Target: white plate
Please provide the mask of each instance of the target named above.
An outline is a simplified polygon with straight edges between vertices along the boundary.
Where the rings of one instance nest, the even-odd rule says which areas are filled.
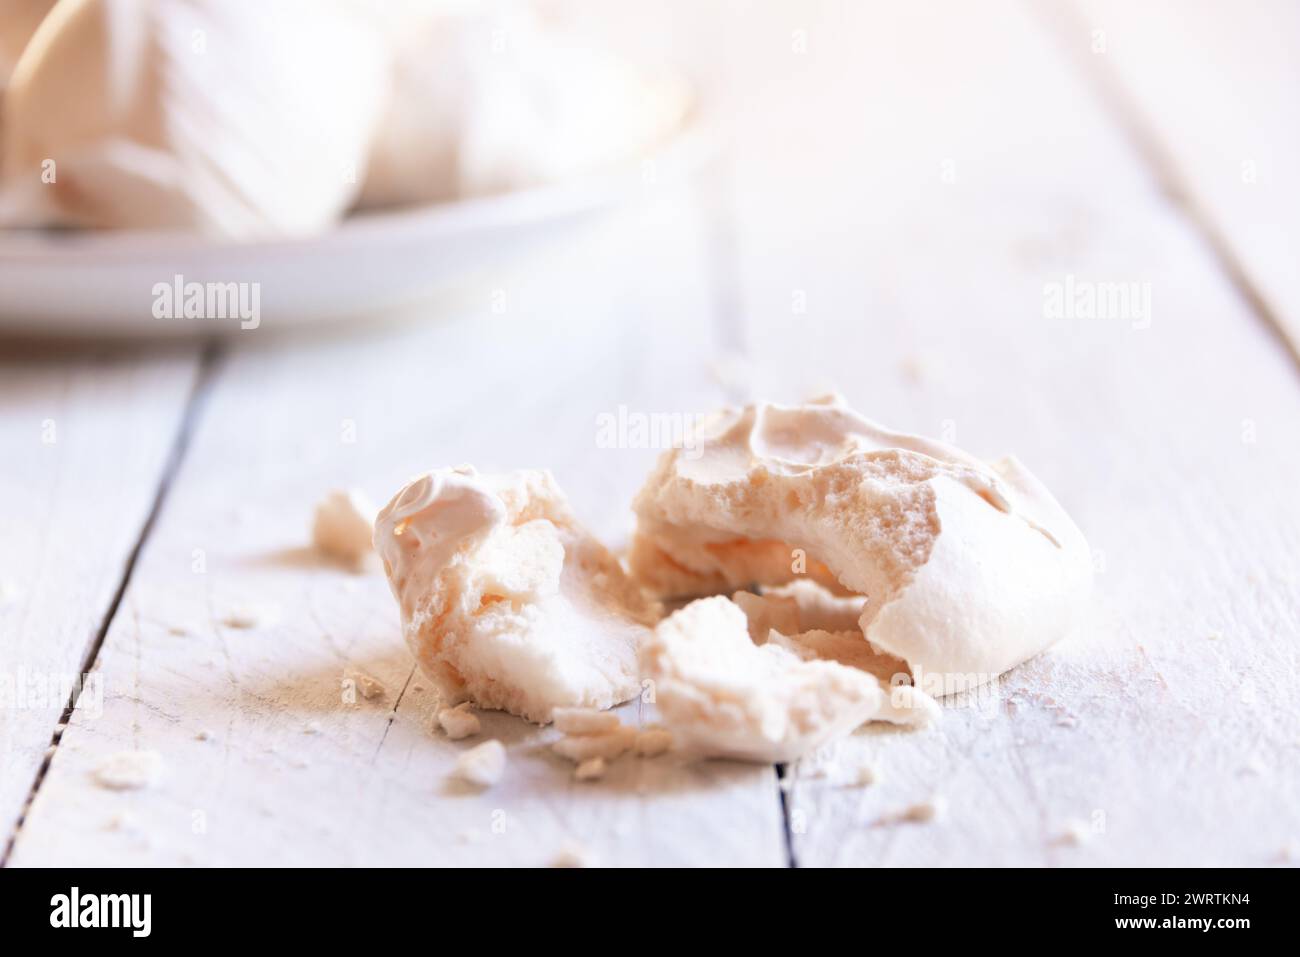
[[[699,167],[713,153],[717,134],[696,116],[665,146],[615,170],[556,185],[452,203],[354,215],[319,237],[243,243],[221,242],[185,233],[126,231],[0,231],[0,332],[42,335],[208,335],[239,330],[240,319],[155,318],[156,284],[163,283],[240,283],[257,284],[261,329],[362,317],[454,293],[485,272],[551,244],[613,206],[634,202],[648,190],[666,188]]]

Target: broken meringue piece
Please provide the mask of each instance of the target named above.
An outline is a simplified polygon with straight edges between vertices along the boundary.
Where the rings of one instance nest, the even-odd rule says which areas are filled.
[[[755,633],[755,625],[762,625],[761,634],[765,637],[769,629],[773,628],[787,635],[816,630],[835,632],[858,630],[857,624],[866,603],[866,598],[859,595],[841,596],[807,578],[793,580],[787,584],[762,588],[762,593],[740,592],[732,597],[745,611],[751,625],[751,634]]]
[[[813,581],[804,579],[782,586],[764,589],[761,595],[748,592],[736,592],[731,599],[746,613],[751,637],[757,644],[776,643],[804,660],[817,659],[831,660],[869,672],[888,684],[911,679],[907,663],[898,658],[880,653],[866,640],[856,624],[867,601],[859,596],[838,597]]]
[[[883,429],[853,412],[836,398],[794,406],[763,403],[716,413],[697,430],[692,448],[665,452],[636,500],[637,528],[628,560],[635,576],[657,596],[693,596],[810,579],[837,594],[866,598],[857,626],[875,651],[905,661],[918,688],[937,696],[977,686],[1065,638],[1079,617],[1091,586],[1091,556],[1082,534],[1044,487],[1012,457],[988,465],[949,445]],[[770,616],[790,613],[772,606]]]
[[[373,523],[376,510],[364,493],[355,489],[336,489],[328,493],[317,505],[314,512],[312,535],[314,545],[325,554],[347,564],[359,565],[372,550]]]
[[[639,650],[643,674],[654,683],[655,700],[667,728],[688,748],[704,755],[762,762],[789,761],[855,729],[887,706],[885,693],[875,676],[831,661],[804,660],[777,644],[756,645],[750,640],[744,611],[724,596],[697,600],[663,620]]]
[[[565,498],[548,471],[523,471],[488,477],[468,468],[436,470],[412,481],[389,502],[376,519],[375,542],[400,610],[403,632],[420,665],[447,700],[470,699],[481,707],[502,709],[539,723],[548,723],[557,707],[609,708],[637,694],[636,644],[657,618],[657,608],[626,575],[615,558],[579,525]]]

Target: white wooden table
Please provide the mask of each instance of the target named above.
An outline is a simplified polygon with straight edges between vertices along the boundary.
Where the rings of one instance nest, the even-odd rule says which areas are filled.
[[[786,4],[754,1],[625,14],[621,29],[700,60],[733,127],[727,156],[694,190],[647,187],[644,200],[544,264],[488,278],[481,297],[423,323],[279,339],[265,327],[209,346],[48,348],[4,343],[0,388],[0,674],[29,684],[0,711],[0,847],[8,864],[545,864],[570,847],[605,865],[1269,864],[1300,857],[1300,286],[1295,261],[1300,242],[1299,6],[1289,2],[855,3]],[[581,784],[543,746],[556,734],[495,713],[484,724],[511,749],[506,780],[480,795],[446,783],[460,745],[426,730],[433,697],[403,646],[382,574],[354,575],[317,560],[306,547],[311,505],[328,487],[358,485],[383,500],[412,473],[444,464],[551,467],[590,526],[616,544],[631,530],[630,499],[657,452],[597,447],[595,417],[604,411],[691,412],[756,395],[792,401],[831,387],[887,425],[947,438],[986,457],[1013,450],[1058,494],[1091,539],[1098,569],[1095,610],[1077,638],[947,707],[939,732],[861,731],[838,746],[833,762],[874,761],[882,775],[870,788],[845,788],[803,766],[783,792],[775,768],[711,762],[621,760],[603,783]],[[1151,284],[1151,321],[1047,318],[1044,286],[1065,279]],[[165,765],[155,788],[116,792],[97,786],[91,772],[108,753],[156,749]],[[932,824],[871,826],[883,813],[940,793],[949,813]],[[346,701],[342,682],[362,672],[383,682],[382,699]],[[70,716],[66,689],[41,698],[32,686],[92,673]],[[274,608],[279,619],[249,630],[224,623],[241,607]],[[1089,828],[1081,844],[1060,840],[1072,820]]]

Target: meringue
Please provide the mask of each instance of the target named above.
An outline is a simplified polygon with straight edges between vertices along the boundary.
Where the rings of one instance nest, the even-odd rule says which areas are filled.
[[[854,413],[839,399],[829,398],[791,407],[762,403],[718,413],[697,429],[694,449],[666,451],[636,499],[637,528],[629,556],[630,569],[649,591],[660,596],[693,596],[807,579],[838,596],[865,598],[857,623],[868,656],[885,655],[905,663],[919,689],[937,696],[980,685],[1064,638],[1080,616],[1091,586],[1091,557],[1084,536],[1050,494],[1014,457],[987,464],[949,445],[887,430]],[[835,659],[848,652],[841,619],[826,635],[804,638]],[[774,628],[809,628],[791,620],[792,607],[769,603],[760,610]]]
[[[552,746],[552,751],[558,755],[578,763],[596,758],[612,761],[635,746],[638,735],[636,729],[621,725],[610,731],[593,734],[570,734],[556,741]]]
[[[554,725],[557,730],[569,735],[590,735],[606,733],[617,730],[620,726],[619,716],[614,713],[584,708],[555,708],[552,715]]]
[[[21,55],[42,21],[54,4],[54,0],[7,0],[4,16],[0,18],[0,158],[2,158],[5,135],[3,100],[14,69]],[[7,198],[3,180],[3,168],[0,164],[0,222],[6,220],[8,207],[16,201]]]
[[[528,5],[489,6],[487,10],[464,6],[432,16],[404,12],[395,23],[404,28],[395,41],[392,92],[375,137],[360,198],[361,207],[378,207],[493,194],[556,181],[630,160],[668,136],[683,120],[691,102],[685,82],[675,75],[639,69],[566,29],[544,23]]]
[[[388,52],[380,36],[351,4],[324,0],[151,0],[61,0],[44,20],[16,65],[5,100],[4,178],[11,195],[5,216],[10,225],[66,224],[96,227],[192,229],[214,237],[238,239],[315,233],[336,221],[358,192],[378,115],[387,95]]]
[[[446,701],[469,699],[482,707],[505,710],[539,723],[548,723],[557,707],[607,708],[631,698],[639,691],[635,648],[658,617],[658,609],[626,575],[615,558],[580,526],[549,472],[527,470],[489,477],[467,467],[433,471],[410,482],[383,508],[376,521],[375,542],[400,610],[403,632],[423,671],[434,681]]]
[[[749,638],[746,618],[740,607],[722,596],[696,600],[663,620],[639,649],[642,672],[653,684],[655,700],[664,724],[685,747],[702,755],[768,763],[792,760],[852,731],[887,707],[887,695],[873,675],[832,661],[804,660],[776,644],[755,645]]]
[[[0,19],[0,95],[4,92],[17,61],[42,21],[54,4],[54,0],[6,0],[5,16]]]
[[[665,728],[659,727],[650,727],[638,732],[633,748],[638,757],[650,758],[657,757],[669,751],[673,746],[674,741],[672,733]]]
[[[751,638],[756,644],[774,643],[804,659],[817,658],[834,661],[869,672],[889,685],[912,679],[907,664],[899,658],[881,653],[864,640],[857,624],[867,600],[859,596],[836,596],[809,579],[800,579],[783,586],[763,588],[761,595],[744,591],[733,594],[732,599],[746,614]]]

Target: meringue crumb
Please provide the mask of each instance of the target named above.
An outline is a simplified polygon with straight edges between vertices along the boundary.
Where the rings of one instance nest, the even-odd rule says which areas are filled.
[[[930,370],[926,361],[921,355],[910,354],[902,358],[899,364],[899,369],[906,380],[913,384],[921,384],[926,378]]]
[[[868,787],[878,782],[880,776],[878,768],[870,763],[864,763],[855,769],[852,775],[845,780],[845,786],[856,787]]]
[[[597,780],[604,776],[607,766],[605,760],[601,757],[593,757],[578,763],[574,773],[574,779],[581,781]]]
[[[336,489],[329,492],[316,506],[312,530],[313,544],[324,554],[351,565],[360,565],[373,549],[373,524],[377,510],[359,489]]]
[[[230,609],[220,621],[228,627],[243,630],[250,630],[275,625],[280,619],[280,612],[278,606],[266,602],[266,604],[240,605]]]
[[[97,767],[94,773],[95,780],[99,786],[112,790],[137,790],[146,788],[155,784],[160,776],[163,764],[161,755],[157,751],[141,750],[139,751],[122,751],[106,756]]]
[[[673,744],[673,735],[668,729],[652,726],[637,733],[634,743],[634,750],[638,756],[648,758],[659,756],[671,749]]]
[[[498,739],[490,739],[464,752],[458,757],[453,774],[454,777],[467,783],[484,788],[491,787],[500,781],[504,773],[506,761],[506,751],[504,746]]]
[[[1092,831],[1086,822],[1078,819],[1068,819],[1063,823],[1061,831],[1054,843],[1061,845],[1074,846],[1080,846],[1089,842],[1092,836]]]
[[[947,812],[947,801],[938,795],[927,800],[918,802],[893,812],[884,815],[876,821],[878,825],[893,825],[907,823],[929,823],[943,819]]]
[[[620,725],[614,730],[604,734],[567,736],[553,743],[552,749],[555,753],[576,763],[580,763],[598,757],[608,761],[615,759],[627,751],[634,745],[637,735],[636,730]]]
[[[554,868],[585,868],[594,866],[594,859],[590,851],[581,845],[571,844],[561,849],[552,860],[550,866]]]
[[[558,707],[553,709],[552,716],[555,728],[563,733],[573,735],[594,735],[613,731],[621,725],[618,715],[607,711],[598,711],[594,709],[573,707]]]
[[[481,725],[478,717],[469,711],[470,703],[464,702],[453,708],[440,710],[437,714],[436,721],[450,740],[459,740],[480,733]]]
[[[381,698],[386,694],[387,688],[377,679],[362,672],[355,672],[349,676],[364,699],[371,700]]]
[[[207,741],[211,739],[212,735],[207,729],[200,729],[194,734],[194,739],[198,741]]]
[[[112,831],[130,831],[135,829],[138,825],[138,821],[136,817],[128,811],[121,811],[116,813],[105,822],[104,829]]]

